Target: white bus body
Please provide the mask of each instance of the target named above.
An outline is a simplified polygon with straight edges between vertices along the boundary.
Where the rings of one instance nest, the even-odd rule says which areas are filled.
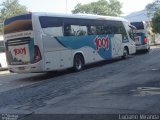
[[[136,50],[138,51],[143,50],[148,52],[150,48],[149,42],[150,40],[150,38],[147,31],[147,26],[146,22],[142,21],[140,22],[131,22],[132,25],[136,27],[136,30],[134,30],[135,34],[135,38]]]
[[[136,52],[135,44],[131,37],[132,29],[128,26],[130,25],[128,21],[124,19],[115,17],[110,17],[90,15],[66,15],[62,14],[40,13],[33,13],[29,14],[17,16],[7,19],[4,23],[4,34],[8,65],[10,71],[18,73],[27,72],[42,72],[49,71],[60,70],[73,67],[78,71],[82,69],[83,65],[100,61],[110,59],[121,56],[125,57],[128,54],[132,54]]]

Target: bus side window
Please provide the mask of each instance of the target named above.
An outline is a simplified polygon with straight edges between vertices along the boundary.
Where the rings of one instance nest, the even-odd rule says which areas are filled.
[[[134,40],[134,33],[132,29],[131,28],[128,32],[131,39]]]
[[[128,26],[128,32],[130,37],[134,42],[135,36],[136,32],[135,34],[136,27],[132,25],[128,25],[127,28]]]
[[[120,26],[119,31],[119,33],[123,35],[127,35],[126,31],[124,27],[125,26]]]
[[[71,25],[65,25],[64,28],[64,36],[72,36]]]
[[[87,26],[75,25],[71,25],[71,29],[73,34],[76,36],[87,35],[88,32],[86,31],[88,31]]]
[[[94,26],[88,26],[87,25],[88,35],[96,35],[96,27]]]
[[[63,32],[62,29],[63,27],[62,18],[56,17],[44,16],[40,16],[39,18],[42,29],[45,34],[53,36],[63,36]]]

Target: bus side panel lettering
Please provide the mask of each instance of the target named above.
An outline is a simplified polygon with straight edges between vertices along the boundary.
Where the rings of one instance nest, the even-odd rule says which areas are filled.
[[[99,38],[101,37],[96,37],[94,41],[95,43],[96,49],[98,52],[100,48],[104,48],[109,49],[109,41],[108,37],[103,38],[105,37]]]

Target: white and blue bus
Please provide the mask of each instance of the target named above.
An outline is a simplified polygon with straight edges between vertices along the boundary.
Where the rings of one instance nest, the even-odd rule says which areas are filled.
[[[148,52],[150,50],[150,46],[149,43],[150,37],[147,31],[147,23],[143,21],[139,21],[141,22],[132,22],[130,23],[137,28],[134,30],[135,34],[135,41],[136,47],[136,51],[141,51],[139,50],[143,51],[141,50]]]
[[[25,72],[38,72],[55,71],[69,68],[73,67],[77,71],[81,71],[84,65],[121,56],[124,58],[128,55],[136,52],[135,43],[133,40],[133,33],[132,28],[129,22],[122,18],[91,15],[77,15],[42,13],[31,13],[29,14],[21,15],[9,18],[4,21],[4,34],[6,53],[9,70],[12,72],[20,73]]]

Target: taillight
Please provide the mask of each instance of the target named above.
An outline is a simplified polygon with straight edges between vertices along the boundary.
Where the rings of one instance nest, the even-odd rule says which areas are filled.
[[[38,46],[36,44],[34,47],[34,63],[35,63],[41,60],[42,59],[40,51]]]
[[[147,41],[147,38],[145,36],[144,38],[144,42],[146,45]]]

